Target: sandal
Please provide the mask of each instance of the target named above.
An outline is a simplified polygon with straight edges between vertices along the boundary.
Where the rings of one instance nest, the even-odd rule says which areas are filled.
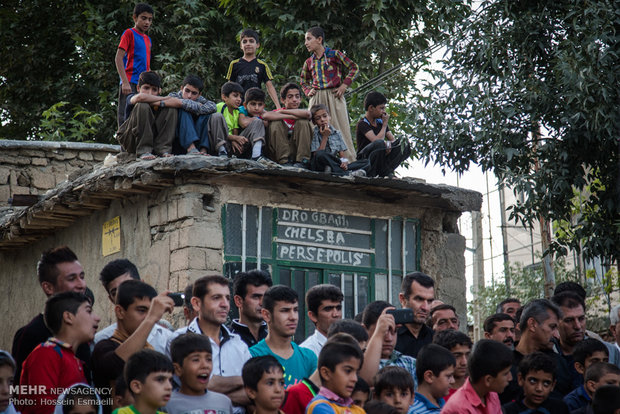
[[[153,160],[157,157],[156,156],[149,152],[142,154],[138,157],[141,160]]]
[[[200,153],[200,151],[194,147],[194,148],[191,149],[187,151],[187,154],[190,155],[196,155]]]

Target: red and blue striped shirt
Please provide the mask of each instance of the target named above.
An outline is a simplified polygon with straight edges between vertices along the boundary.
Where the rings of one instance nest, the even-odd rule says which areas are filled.
[[[126,53],[123,60],[127,77],[130,83],[138,84],[139,77],[142,72],[150,70],[151,49],[152,45],[150,37],[145,34],[142,34],[133,28],[125,30],[122,36],[118,48],[123,49]]]

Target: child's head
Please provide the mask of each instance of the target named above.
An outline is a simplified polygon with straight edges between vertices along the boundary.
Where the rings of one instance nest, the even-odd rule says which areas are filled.
[[[183,99],[188,99],[193,101],[197,100],[201,93],[204,87],[204,83],[202,79],[195,75],[189,75],[184,78],[182,85],[182,95]]]
[[[356,340],[348,334],[340,333],[335,335],[327,341],[319,353],[317,369],[320,377],[322,385],[343,398],[351,397],[358,379],[357,373],[361,367],[363,362],[363,354]]]
[[[366,306],[363,311],[362,322],[365,328],[367,329],[369,337],[372,337],[376,328],[379,318],[385,309],[392,306],[391,304],[385,301],[373,301]],[[381,358],[385,359],[390,358],[396,345],[397,336],[395,331],[390,327],[385,333],[382,339]]]
[[[44,319],[46,325],[54,335],[59,335],[61,331],[67,334],[80,343],[86,343],[92,340],[97,330],[100,319],[93,311],[91,303],[87,297],[83,294],[75,292],[63,292],[50,297],[45,304]]]
[[[80,384],[71,387],[67,390],[62,401],[62,414],[95,414],[100,412],[101,402],[94,389],[86,385]]]
[[[364,411],[368,414],[399,414],[399,411],[394,407],[382,401],[376,400],[369,400],[364,406]]]
[[[114,394],[112,406],[112,410],[122,407],[133,405],[135,401],[131,392],[128,387],[123,375],[121,375],[115,380],[114,390]]]
[[[592,403],[592,410],[594,414],[620,414],[620,387],[613,385],[605,385],[596,390]]]
[[[133,334],[146,317],[152,300],[157,294],[156,290],[151,286],[144,282],[137,280],[131,279],[120,284],[117,291],[115,313],[118,325],[123,331],[129,335]]]
[[[523,388],[524,400],[524,404],[529,408],[534,409],[540,406],[548,397],[555,387],[556,381],[555,373],[556,367],[555,361],[549,356],[541,352],[535,352],[525,356],[519,365],[518,378],[518,385]]]
[[[362,407],[368,400],[370,396],[370,388],[367,382],[362,378],[358,377],[355,387],[351,396],[355,405]]]
[[[372,118],[379,118],[386,113],[385,109],[387,102],[387,100],[385,96],[379,92],[371,91],[366,96],[364,100],[364,108],[368,114]]]
[[[454,383],[454,372],[456,361],[452,353],[444,347],[434,344],[428,344],[420,350],[416,359],[416,376],[420,387],[424,384],[430,394],[436,399],[445,397]]]
[[[3,412],[8,407],[11,396],[10,388],[13,384],[16,366],[15,361],[9,353],[3,350],[0,350],[0,412]]]
[[[244,29],[240,35],[240,45],[241,49],[244,53],[244,56],[254,56],[260,44],[259,40],[259,36],[257,32],[251,29]]]
[[[379,371],[376,377],[374,390],[375,398],[396,408],[400,414],[406,414],[410,406],[414,400],[414,383],[410,373],[405,368],[394,366],[386,366]]]
[[[127,361],[124,368],[124,378],[136,402],[155,409],[166,405],[170,398],[172,390],[172,376],[174,369],[173,363],[164,355],[156,351],[146,349],[134,353]]]
[[[259,88],[253,87],[247,90],[245,94],[244,101],[244,105],[248,112],[250,116],[257,117],[262,115],[264,111],[265,107],[265,92]]]
[[[593,396],[596,390],[603,385],[613,385],[620,386],[620,368],[612,364],[605,362],[599,362],[591,365],[586,372],[584,379],[584,385],[587,392],[590,396]]]
[[[176,375],[180,378],[181,384],[181,393],[188,395],[203,395],[207,388],[208,382],[212,369],[212,350],[209,338],[203,335],[189,332],[175,338],[170,345],[170,353],[173,363]]]
[[[100,273],[100,281],[108,294],[109,299],[114,305],[116,302],[116,293],[120,284],[127,280],[133,279],[140,280],[140,276],[137,267],[132,262],[127,259],[117,259],[106,264]]]
[[[281,404],[284,398],[284,391],[285,385],[283,368],[276,358],[270,355],[251,358],[245,363],[242,370],[242,378],[246,393],[255,406],[267,411],[277,411]]]
[[[588,338],[578,343],[575,347],[573,351],[574,368],[579,374],[584,375],[590,366],[595,363],[602,362],[608,362],[609,356],[609,352],[606,346],[600,341],[592,338]]]
[[[325,35],[324,30],[320,27],[316,26],[309,29],[308,30],[305,35],[305,45],[308,51],[313,53],[319,50],[324,45]]]
[[[229,81],[224,84],[221,88],[221,98],[224,102],[229,108],[237,109],[241,106],[243,93],[244,93],[243,87],[239,83]]]
[[[144,34],[148,31],[152,23],[154,11],[152,7],[145,3],[138,3],[134,8],[133,14],[133,18],[135,25],[135,29]]]
[[[467,375],[468,359],[470,355],[472,347],[472,342],[468,335],[456,330],[447,330],[445,331],[437,332],[434,337],[432,342],[449,350],[454,356],[456,360],[456,364],[454,373],[454,377],[458,379],[463,378]]]
[[[478,384],[483,386],[486,390],[501,393],[508,384],[512,378],[510,370],[513,360],[512,351],[502,344],[496,341],[483,339],[476,343],[468,360],[469,381],[473,384]]]
[[[161,82],[161,78],[156,72],[152,71],[145,71],[140,74],[138,82],[138,92],[150,95],[158,96],[160,94]]]
[[[342,319],[332,323],[329,328],[327,333],[327,337],[330,338],[338,333],[346,333],[352,336],[358,343],[360,347],[364,352],[369,338],[368,333],[361,323],[348,319]]]
[[[289,287],[284,285],[274,285],[265,292],[262,303],[263,307],[261,311],[264,319],[269,327],[269,334],[284,337],[292,337],[295,333],[299,317],[298,312],[298,296],[296,291]]]
[[[286,109],[298,109],[300,105],[301,101],[301,90],[300,86],[294,83],[289,82],[282,87],[280,91],[280,96],[282,103]]]
[[[324,126],[328,126],[331,119],[329,110],[326,105],[322,104],[312,105],[311,110],[312,122],[320,128]]]

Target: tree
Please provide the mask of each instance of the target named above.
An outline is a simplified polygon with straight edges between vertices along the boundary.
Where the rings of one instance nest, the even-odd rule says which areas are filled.
[[[410,113],[411,131],[420,138],[417,149],[423,157],[460,172],[467,170],[471,163],[477,163],[485,170],[492,170],[503,184],[524,195],[525,201],[511,207],[511,218],[528,225],[540,217],[559,223],[562,227],[550,249],[553,253],[566,254],[568,249],[583,250],[585,257],[603,256],[612,262],[620,259],[620,194],[615,193],[619,173],[620,99],[620,58],[620,3],[609,0],[580,1],[558,0],[553,2],[493,0],[483,0],[475,18],[464,23],[460,35],[451,39],[443,63],[444,71],[432,71],[434,79],[426,84],[426,93],[418,97],[416,108]],[[574,189],[581,196],[579,214],[573,214]]]

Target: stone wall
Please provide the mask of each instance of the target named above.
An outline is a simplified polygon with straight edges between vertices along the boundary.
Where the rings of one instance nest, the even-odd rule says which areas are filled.
[[[120,151],[120,147],[115,145],[36,141],[18,141],[0,140],[0,208],[7,207],[9,198],[17,194],[40,195],[68,179],[69,175],[85,168],[89,168],[96,164],[101,163],[109,153],[115,154]]]

